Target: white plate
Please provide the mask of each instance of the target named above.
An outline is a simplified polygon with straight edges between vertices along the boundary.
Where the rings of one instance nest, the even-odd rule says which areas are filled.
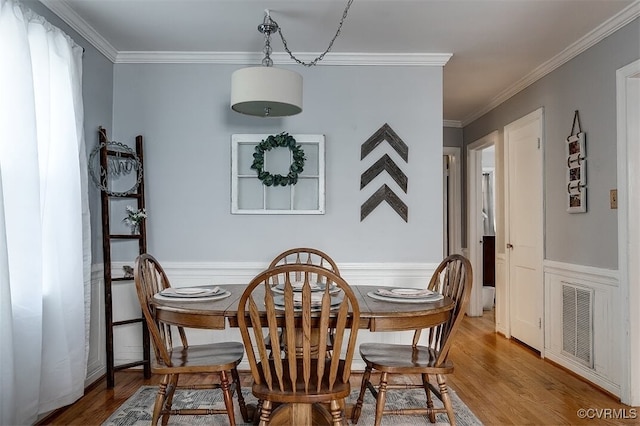
[[[430,293],[430,291],[424,289],[410,288],[391,288],[393,289],[389,290],[391,293],[401,295],[417,295],[425,293],[425,292]]]
[[[437,293],[427,289],[405,288],[380,288],[376,290],[376,294],[387,297],[402,298],[424,298],[433,297],[439,293]]]
[[[174,293],[181,296],[199,296],[213,294],[220,292],[220,287],[216,286],[212,288],[208,287],[171,287],[166,290],[173,290],[173,294]]]
[[[368,296],[374,299],[390,302],[403,303],[425,303],[438,301],[443,299],[445,297],[438,293],[434,293],[433,295],[425,296],[419,298],[415,297],[409,297],[386,296],[378,294],[377,292],[372,291],[367,293]]]
[[[230,296],[232,292],[225,290],[221,290],[216,293],[202,296],[188,296],[174,295],[176,294],[170,296],[159,293],[154,295],[154,299],[158,300],[169,301],[191,302],[208,301],[214,301],[223,299]]]
[[[279,309],[284,310],[285,308],[284,295],[274,295],[274,305]],[[317,309],[321,307],[321,303],[322,299],[314,297],[317,295],[312,294],[312,309]],[[338,305],[343,301],[343,297],[331,297],[331,306],[334,307]],[[301,307],[301,298],[297,299],[294,293],[294,309],[299,310]]]
[[[175,289],[174,290],[175,294],[182,295],[193,295],[204,294],[215,293],[215,291],[212,291],[208,289],[190,288],[177,288]]]
[[[211,296],[217,294],[221,291],[220,287],[216,286],[212,288],[210,287],[191,287],[179,288],[171,287],[164,290],[159,293],[162,295],[168,297],[178,297],[182,298],[199,297]]]

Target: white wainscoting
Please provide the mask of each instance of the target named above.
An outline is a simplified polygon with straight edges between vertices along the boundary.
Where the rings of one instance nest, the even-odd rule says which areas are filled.
[[[91,295],[89,349],[87,368],[87,376],[85,382],[85,386],[90,385],[106,373],[105,319],[104,314],[104,299],[103,272],[102,265],[92,265],[91,280]]]
[[[338,265],[341,274],[350,285],[399,286],[425,288],[438,263],[396,263],[390,264],[350,263]],[[163,262],[162,264],[173,286],[180,287],[214,284],[246,284],[268,265],[261,263],[195,263]],[[92,297],[90,347],[86,384],[90,384],[106,372],[104,317],[104,285],[102,265],[94,265],[92,276]],[[142,356],[141,330],[138,324],[115,327],[114,336],[114,358],[117,365],[139,360]],[[119,281],[113,284],[112,293],[115,321],[136,317],[139,313],[139,306],[133,282]],[[188,329],[189,343],[196,344],[207,343],[223,340],[242,341],[238,329],[228,328],[220,331]],[[373,333],[360,329],[357,342],[411,342],[411,332],[383,332]],[[357,354],[353,366],[354,370],[364,370],[364,364]],[[114,276],[127,264],[114,262]],[[250,368],[245,360],[239,367],[244,370]]]
[[[544,261],[545,297],[545,357],[572,371],[613,394],[620,395],[622,361],[620,351],[623,335],[622,321],[619,296],[619,284],[618,271],[549,261]],[[593,291],[592,310],[592,322],[593,368],[588,367],[563,353],[563,302],[562,289],[565,284]]]

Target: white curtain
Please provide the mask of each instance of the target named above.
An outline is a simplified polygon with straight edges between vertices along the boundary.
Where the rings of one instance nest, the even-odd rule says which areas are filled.
[[[484,172],[482,180],[482,210],[484,229],[484,236],[495,236],[494,191],[494,172]]]
[[[88,331],[88,301],[90,277],[90,239],[87,182],[87,169],[83,130],[83,108],[81,95],[82,51],[67,35],[13,0],[0,0],[0,405],[0,425],[33,424],[40,414],[73,402],[82,396],[86,374]]]

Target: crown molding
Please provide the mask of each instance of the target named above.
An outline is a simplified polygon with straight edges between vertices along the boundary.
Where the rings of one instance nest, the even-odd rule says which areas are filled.
[[[63,0],[39,0],[43,4],[83,37],[113,63],[203,63],[241,65],[261,64],[263,54],[251,52],[190,52],[168,51],[118,51],[90,25],[84,20]],[[339,53],[329,52],[318,65],[353,66],[444,66],[453,55],[445,53]],[[287,53],[279,52],[270,55],[276,64],[297,64]],[[315,59],[320,53],[298,53],[296,57],[305,62],[309,62]]]
[[[49,9],[77,32],[108,59],[114,63],[118,52],[112,45],[84,20],[64,1],[58,0],[39,0],[43,5]]]
[[[489,103],[479,110],[462,119],[462,125],[465,126],[498,106],[510,98],[580,54],[604,39],[640,16],[640,0],[636,1],[608,20],[568,47],[551,59],[536,68],[513,85],[503,91],[493,98]]]
[[[123,51],[117,53],[114,63],[200,63],[246,65],[260,65],[263,57],[262,53],[244,52],[188,52],[166,51]],[[453,54],[413,53],[396,54],[392,53],[328,53],[317,66],[376,66],[380,65],[389,66],[444,66]],[[275,64],[294,65],[297,63],[284,52],[278,52],[270,55]],[[319,55],[315,53],[301,53],[296,55],[301,61],[310,62]]]
[[[460,128],[462,128],[462,122],[457,120],[443,120],[443,127]]]

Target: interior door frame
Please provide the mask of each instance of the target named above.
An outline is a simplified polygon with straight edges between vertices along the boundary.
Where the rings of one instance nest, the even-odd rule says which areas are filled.
[[[634,84],[640,85],[640,60],[637,60],[616,71],[617,105],[617,174],[618,208],[618,244],[619,300],[621,308],[622,346],[621,373],[621,402],[633,406],[640,406],[640,352],[637,348],[637,340],[640,335],[640,313],[636,308],[640,296],[640,266],[630,259],[637,260],[640,255],[640,233],[637,226],[630,222],[630,218],[637,218],[640,214],[640,201],[637,188],[632,188],[632,183],[640,181],[640,176],[638,160],[639,156],[637,142],[628,136],[630,122],[627,118],[637,116],[637,111],[628,111],[628,83],[633,79]]]
[[[483,274],[482,251],[481,240],[483,227],[481,219],[482,203],[482,150],[492,146],[496,146],[498,142],[499,132],[496,130],[471,143],[467,147],[467,175],[468,179],[467,202],[467,209],[468,213],[467,220],[467,240],[468,256],[474,272],[474,282],[466,315],[473,316],[483,316],[483,308],[482,279]]]
[[[450,252],[453,254],[462,254],[462,225],[461,212],[462,208],[461,199],[461,150],[457,147],[443,147],[443,156],[447,154],[450,158],[449,169],[449,188],[448,206],[449,216],[448,221],[450,225],[454,225],[449,227],[450,230],[449,239]],[[442,231],[446,232],[446,229]]]
[[[544,358],[545,337],[544,334],[545,327],[544,282],[544,246],[545,242],[544,233],[544,141],[545,136],[544,131],[544,108],[541,107],[530,113],[515,120],[506,125],[503,132],[503,175],[504,188],[503,192],[504,196],[504,243],[506,247],[510,243],[511,237],[511,231],[510,190],[510,183],[509,179],[510,165],[509,159],[510,153],[509,138],[510,128],[523,125],[534,120],[539,120],[540,124],[539,133],[540,154],[541,158],[539,176],[542,194],[541,204],[539,207],[541,211],[540,223],[536,225],[540,226],[540,244],[538,256],[539,260],[538,264],[541,281],[539,285],[542,286],[541,296],[540,329],[542,340],[540,347],[535,349],[540,350],[540,356]],[[506,321],[507,337],[511,337],[511,250],[505,248],[505,286],[506,308],[505,317]]]

